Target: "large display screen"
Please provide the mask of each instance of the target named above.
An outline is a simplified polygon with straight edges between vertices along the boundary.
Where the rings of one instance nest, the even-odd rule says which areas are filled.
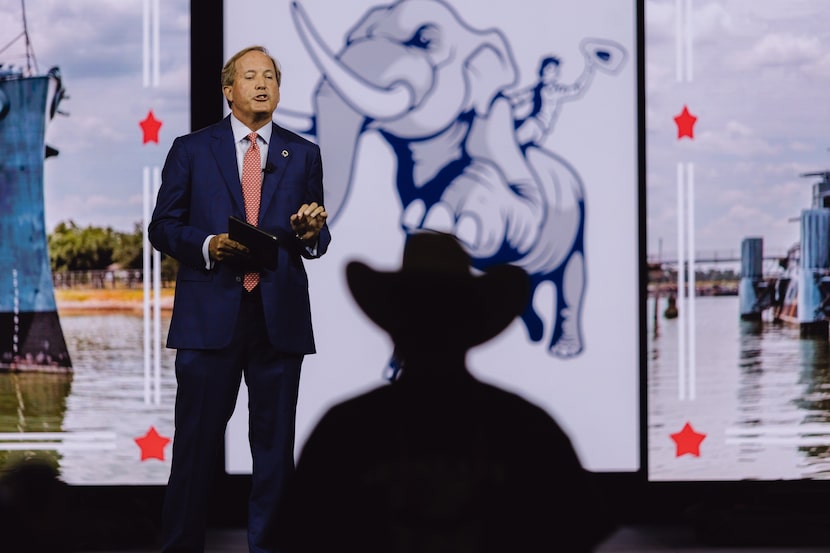
[[[478,267],[507,261],[528,269],[535,287],[527,311],[502,336],[471,351],[468,363],[477,377],[520,394],[545,408],[570,433],[584,466],[597,472],[643,472],[653,482],[824,479],[828,454],[827,365],[830,358],[827,323],[830,288],[828,116],[823,108],[829,77],[822,0],[779,2],[760,0],[535,1],[497,5],[466,0],[328,1],[251,0],[244,12],[225,2],[224,55],[261,43],[279,60],[284,75],[275,121],[321,145],[333,242],[325,258],[307,263],[318,353],[305,359],[298,410],[298,451],[323,411],[336,402],[385,383],[392,343],[358,311],[345,285],[344,265],[353,258],[390,271],[398,267],[406,233],[419,228],[449,230],[465,243]],[[145,248],[142,270],[114,266],[94,272],[51,271],[49,237],[61,232],[90,240],[108,231],[129,234],[144,227],[171,140],[190,131],[190,2],[183,0],[93,0],[85,3],[8,3],[0,8],[0,148],[0,467],[33,457],[45,458],[71,485],[164,485],[173,435],[174,351],[164,348],[172,289],[160,271],[161,259]],[[250,472],[244,385],[227,435],[226,472]],[[395,113],[394,101],[377,92],[397,82],[416,92],[417,103]],[[220,99],[217,62],[214,94]],[[459,203],[471,206],[457,218]]]
[[[141,252],[141,235],[164,159],[174,137],[189,132],[189,11],[189,0],[92,0],[85,2],[5,2],[0,5],[0,145],[0,386],[0,468],[34,457],[49,462],[69,484],[111,485],[164,484],[167,480],[173,424],[173,352],[162,347],[168,320],[168,291],[162,291],[160,275],[116,264],[101,267],[101,259],[91,259],[92,270],[51,271],[47,240],[60,241],[64,261],[82,251],[94,257],[114,235],[136,238],[135,251]],[[147,248],[143,266],[150,268],[152,256]]]
[[[798,480],[827,478],[830,435],[828,404],[828,245],[828,130],[830,113],[825,107],[829,80],[827,46],[830,36],[823,21],[827,3],[820,0],[801,0],[784,4],[771,0],[732,1],[646,0],[645,7],[647,186],[647,248],[650,271],[647,303],[648,479],[654,481]]]
[[[464,241],[478,266],[510,261],[528,270],[535,285],[526,314],[496,339],[471,351],[468,363],[477,377],[514,391],[547,409],[572,437],[583,464],[594,471],[633,472],[640,469],[641,205],[638,20],[637,1],[527,1],[520,7],[468,1],[251,1],[244,12],[225,5],[225,57],[250,44],[264,44],[278,59],[284,73],[276,122],[321,144],[333,242],[325,257],[307,263],[318,353],[305,359],[298,407],[297,450],[322,414],[331,404],[386,382],[392,343],[356,308],[345,285],[344,266],[354,258],[388,270],[399,266],[405,233],[421,227],[452,231]],[[164,348],[172,294],[158,255],[145,246],[141,270],[114,266],[98,271],[51,271],[47,240],[58,232],[88,240],[109,232],[130,234],[145,227],[167,150],[175,137],[190,131],[190,3],[182,0],[91,1],[81,5],[26,2],[24,31],[22,4],[0,7],[0,25],[9,43],[0,55],[0,138],[5,156],[0,160],[0,260],[0,346],[0,466],[35,457],[46,459],[67,483],[82,485],[163,485],[167,480],[173,435],[174,351]],[[338,57],[363,81],[377,88],[392,71],[420,94],[420,104],[395,117],[384,99],[365,103],[360,93],[344,93],[328,114],[317,102],[318,85],[335,78]],[[226,471],[231,475],[249,473],[245,384],[227,434]],[[44,95],[31,109],[40,122],[20,117],[23,77],[35,77]],[[452,201],[470,204],[466,218],[450,218]],[[469,162],[465,174],[453,174],[461,157]],[[218,59],[213,92],[220,98]],[[22,149],[24,130],[37,130]],[[27,189],[19,188],[18,173],[25,173]],[[511,248],[492,248],[492,236]],[[422,70],[408,71],[412,59]]]
[[[392,349],[389,339],[362,314],[352,300],[344,279],[344,264],[356,258],[382,270],[399,268],[405,233],[424,227],[452,232],[464,242],[478,266],[508,261],[527,269],[535,283],[528,311],[498,338],[471,351],[468,363],[477,377],[513,391],[545,408],[570,433],[584,466],[596,471],[637,471],[640,467],[640,200],[638,160],[638,2],[604,0],[497,3],[466,0],[401,1],[251,0],[245,8],[225,2],[225,58],[247,45],[264,44],[279,61],[283,75],[276,122],[321,144],[326,202],[333,239],[326,256],[307,264],[318,353],[304,361],[298,410],[298,449],[326,407],[385,382]],[[250,471],[244,389],[228,431],[226,469],[230,474]],[[384,91],[395,84],[416,92],[414,102],[402,111]]]

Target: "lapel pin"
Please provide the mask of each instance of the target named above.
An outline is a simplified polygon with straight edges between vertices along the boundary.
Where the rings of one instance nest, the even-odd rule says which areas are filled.
[[[289,154],[288,150],[283,149],[281,153],[284,158],[286,158],[290,155]]]

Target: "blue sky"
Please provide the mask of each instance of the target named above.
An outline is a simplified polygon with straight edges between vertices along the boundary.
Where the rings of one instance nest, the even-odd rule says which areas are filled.
[[[654,255],[662,238],[664,255],[671,258],[677,250],[677,163],[694,163],[695,182],[695,240],[698,252],[739,252],[741,240],[747,236],[763,236],[766,254],[781,254],[798,239],[798,223],[791,221],[810,205],[812,180],[798,176],[804,173],[830,169],[830,112],[827,108],[827,91],[830,87],[830,31],[826,24],[827,3],[823,0],[788,0],[785,4],[775,0],[691,0],[692,80],[678,83],[676,75],[676,6],[683,3],[672,0],[647,0],[646,5],[647,152],[648,252]],[[694,140],[677,140],[673,119],[685,104],[698,118]]]
[[[690,0],[692,9],[693,79],[689,82],[676,82],[676,19],[677,0],[646,1],[647,150],[648,253],[656,254],[660,240],[666,256],[676,249],[676,163],[695,164],[696,245],[700,251],[737,251],[744,236],[764,236],[767,251],[781,253],[798,238],[798,224],[791,222],[810,201],[810,181],[799,174],[830,168],[826,91],[830,88],[830,32],[824,23],[824,0],[788,0],[785,11],[777,0]],[[64,220],[128,230],[140,219],[143,166],[161,166],[172,138],[188,131],[189,111],[189,3],[185,0],[161,1],[161,77],[158,89],[142,87],[142,51],[144,0],[41,0],[27,3],[28,28],[40,70],[59,65],[70,97],[62,106],[71,116],[56,118],[47,129],[47,142],[62,152],[58,158],[47,160],[45,185],[47,229]],[[4,45],[22,30],[19,2],[0,3],[0,27]],[[141,145],[138,123],[150,108],[163,122],[159,144]],[[673,118],[686,104],[698,118],[694,140],[676,140]],[[23,43],[20,39],[3,53],[4,62],[23,63]]]
[[[145,87],[143,82],[144,5],[151,6],[150,0],[40,0],[25,3],[29,33],[39,71],[44,72],[54,65],[60,68],[69,98],[60,107],[70,115],[57,117],[47,126],[46,143],[60,151],[59,157],[47,159],[45,166],[46,231],[51,231],[58,222],[72,220],[81,225],[107,226],[130,232],[142,216],[142,192],[144,167],[160,167],[174,137],[189,131],[189,2],[185,0],[158,1],[160,46],[158,86]],[[5,0],[0,5],[0,40],[4,45],[23,31],[20,2]],[[151,109],[163,122],[158,143],[143,144],[139,123]],[[25,65],[25,43],[21,38],[0,55],[5,64]]]

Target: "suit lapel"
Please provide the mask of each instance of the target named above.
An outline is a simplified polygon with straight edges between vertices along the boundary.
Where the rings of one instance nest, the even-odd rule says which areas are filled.
[[[216,160],[220,172],[234,202],[234,212],[244,217],[245,210],[236,157],[236,151],[229,116],[214,128],[211,144],[211,151]]]
[[[267,208],[270,206],[277,188],[285,172],[287,166],[291,161],[291,149],[287,146],[276,125],[272,124],[272,128],[271,141],[268,147],[268,154],[266,162],[266,170],[263,176],[263,180],[260,215],[260,223]]]

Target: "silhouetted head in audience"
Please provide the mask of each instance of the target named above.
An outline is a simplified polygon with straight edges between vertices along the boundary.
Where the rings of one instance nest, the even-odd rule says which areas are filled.
[[[0,550],[31,553],[67,553],[80,551],[133,549],[140,546],[153,547],[156,540],[154,517],[145,506],[134,500],[101,492],[95,488],[73,487],[61,479],[55,460],[47,455],[38,455],[11,463],[0,472]]]
[[[444,375],[464,368],[464,356],[469,349],[487,341],[501,333],[525,308],[529,292],[529,276],[521,269],[511,265],[498,265],[475,275],[471,270],[471,260],[456,238],[449,234],[425,231],[411,235],[406,241],[401,269],[394,272],[378,271],[361,262],[350,262],[346,271],[348,285],[357,303],[370,319],[389,334],[395,346],[395,354],[404,369],[403,378],[409,380],[439,371]]]
[[[356,261],[346,267],[347,283],[358,305],[370,319],[391,336],[403,375],[391,385],[384,384],[334,405],[321,418],[304,445],[278,515],[280,550],[289,553],[327,553],[331,551],[359,551],[363,553],[488,553],[544,551],[588,552],[612,530],[613,526],[567,435],[544,409],[511,392],[475,378],[466,368],[466,351],[499,335],[524,309],[529,296],[529,279],[522,269],[504,264],[479,272],[471,267],[471,260],[456,238],[445,233],[419,232],[407,238],[399,271],[380,271]],[[515,367],[505,366],[506,375]]]

